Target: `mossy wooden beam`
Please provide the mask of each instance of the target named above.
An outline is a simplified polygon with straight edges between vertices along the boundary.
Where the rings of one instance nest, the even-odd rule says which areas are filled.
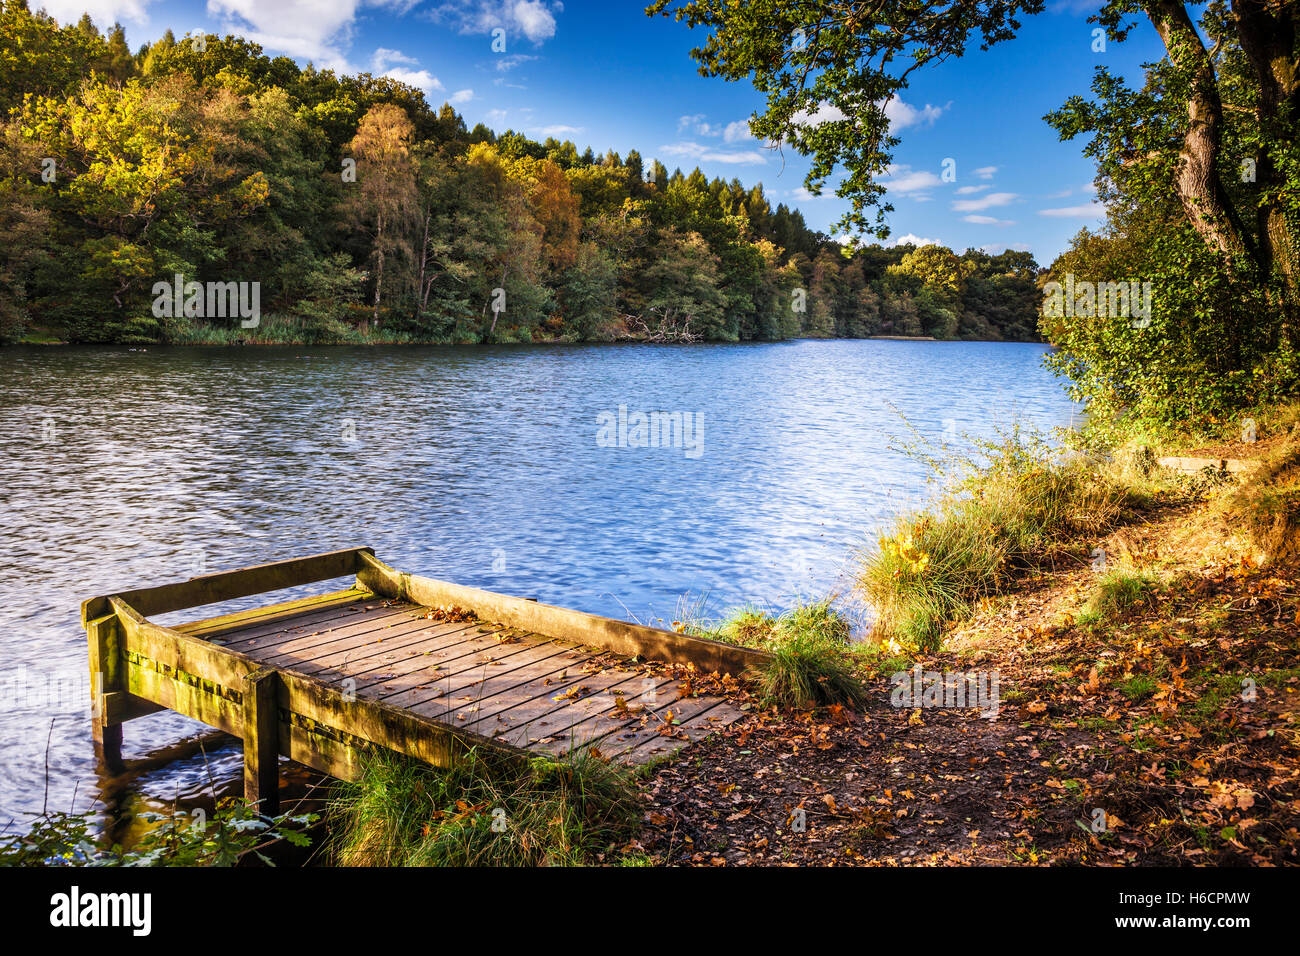
[[[337,729],[366,742],[406,755],[434,766],[448,767],[472,747],[490,751],[501,757],[527,759],[526,751],[490,738],[459,729],[373,699],[358,697],[317,679],[281,669],[279,699],[280,708],[308,723]]]
[[[350,548],[337,551],[196,577],[176,583],[121,592],[114,595],[145,617],[182,609],[201,606],[353,574],[358,570],[360,549]],[[83,623],[109,613],[109,596],[101,596],[84,601],[82,611]]]
[[[279,727],[277,693],[280,681],[278,672],[271,668],[261,668],[245,677],[242,699],[242,731],[244,754],[244,780],[246,801],[255,806],[262,815],[274,816],[279,813],[278,783]]]
[[[389,597],[403,599],[429,607],[461,606],[483,619],[625,655],[680,664],[693,664],[702,671],[747,676],[760,671],[771,659],[766,652],[635,624],[605,617],[396,571],[364,549],[359,556],[365,568],[358,574],[358,583]]]
[[[209,642],[148,621],[121,597],[113,596],[108,599],[126,634],[126,649],[174,670],[183,672],[228,688],[241,689],[245,677],[260,666],[256,661],[236,651],[228,650]]]

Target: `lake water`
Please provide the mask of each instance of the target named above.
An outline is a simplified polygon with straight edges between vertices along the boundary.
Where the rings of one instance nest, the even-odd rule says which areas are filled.
[[[199,754],[112,782],[99,776],[91,745],[85,641],[78,606],[88,596],[326,550],[368,544],[388,563],[406,570],[612,616],[661,625],[699,604],[715,615],[746,602],[783,608],[796,599],[848,591],[854,550],[925,489],[923,467],[890,447],[892,438],[990,435],[1016,421],[1046,428],[1070,423],[1076,412],[1034,345],[870,340],[741,345],[452,348],[3,349],[0,358],[0,826],[42,808],[84,807],[100,786],[148,803],[196,797],[213,776],[229,790],[238,779],[240,754],[227,740]],[[635,447],[599,430],[622,407],[633,425],[638,412],[693,413],[690,441],[681,447]],[[127,761],[202,731],[183,717],[161,713],[125,725]]]

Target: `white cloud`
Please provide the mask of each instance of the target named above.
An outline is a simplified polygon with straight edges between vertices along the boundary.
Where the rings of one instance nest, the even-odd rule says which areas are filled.
[[[541,0],[520,0],[513,4],[512,11],[515,21],[530,41],[537,43],[554,36],[556,30],[556,22],[553,14]]]
[[[498,57],[495,62],[495,67],[498,72],[507,72],[527,62],[539,59],[536,55],[524,54],[512,54]]]
[[[801,201],[812,201],[824,198],[827,198],[827,194],[815,195],[804,186],[800,186],[791,191],[790,195],[794,198]]]
[[[1010,226],[1016,224],[1011,220],[1004,220],[989,216],[973,214],[962,217],[964,221],[970,223],[980,225],[995,225],[1001,227]]]
[[[1030,251],[1031,247],[1025,243],[1015,243],[1010,245],[1004,244],[990,244],[978,247],[984,252],[990,255],[998,255],[1006,251]]]
[[[429,11],[429,16],[437,22],[448,22],[464,34],[490,34],[493,29],[504,28],[508,36],[523,37],[537,46],[554,36],[557,28],[556,15],[564,10],[561,3],[544,0],[449,0]]]
[[[418,60],[404,54],[400,51],[381,47],[375,50],[371,59],[371,71],[377,76],[388,77],[419,89],[430,98],[434,92],[444,89],[443,84],[427,70],[419,70],[408,68],[418,66]]]
[[[724,132],[720,128],[706,122],[706,114],[695,114],[680,117],[677,126],[677,132],[681,133],[691,129],[696,135],[713,136],[720,136]]]
[[[919,109],[906,103],[900,97],[894,96],[884,104],[883,110],[889,122],[891,132],[918,125],[932,125],[947,107],[935,107],[928,104]]]
[[[1086,205],[1039,210],[1038,215],[1060,218],[1102,218],[1105,213],[1105,208],[1100,202],[1093,202]]]
[[[973,173],[978,179],[991,180],[1000,167],[996,166],[986,166],[975,169]]]
[[[749,127],[749,120],[741,120],[728,123],[723,132],[723,137],[725,142],[730,143],[742,142],[754,139]]]
[[[381,73],[389,66],[393,64],[418,65],[418,59],[405,55],[401,51],[380,47],[374,51],[371,62],[374,70]]]
[[[1006,192],[988,193],[976,199],[960,200],[955,200],[952,205],[953,210],[959,212],[976,212],[994,207],[1006,205],[1016,199],[1018,194]]]
[[[503,109],[493,109],[488,111],[484,115],[486,120],[490,123],[501,125],[505,123],[507,115],[507,111]]]
[[[391,67],[381,75],[399,81],[422,91],[429,97],[436,91],[444,90],[443,84],[427,70],[412,70],[402,67]]]
[[[942,185],[943,181],[933,172],[922,170],[913,170],[909,165],[890,165],[886,170],[886,178],[881,181],[889,191],[916,199],[927,199],[926,191]]]
[[[889,245],[896,246],[906,245],[910,244],[919,247],[929,245],[944,245],[941,239],[933,238],[925,238],[909,233],[898,237]]]
[[[448,102],[454,105],[462,105],[471,101],[474,94],[472,89],[469,88],[456,91],[448,98]]]
[[[814,111],[802,110],[798,111],[791,116],[791,123],[796,126],[816,127],[827,122],[847,120],[848,116],[836,106],[828,102],[820,104]]]
[[[74,24],[85,14],[89,14],[94,22],[102,29],[110,28],[116,22],[127,20],[138,23],[147,22],[146,7],[154,0],[36,0],[29,5],[35,10],[42,9],[64,25]]]
[[[983,185],[969,185],[960,187],[955,191],[957,195],[967,195],[976,194],[991,188],[988,184]]]
[[[212,17],[222,20],[224,29],[235,32],[269,49],[312,60],[323,66],[350,72],[344,52],[348,45],[360,0],[207,0],[207,11]]]
[[[582,127],[577,127],[560,124],[537,127],[529,127],[528,132],[540,136],[556,138],[580,134],[584,131]]]
[[[669,156],[684,157],[703,162],[716,162],[729,164],[758,165],[767,163],[767,156],[758,150],[730,150],[720,149],[691,141],[682,141],[677,143],[663,146],[658,151]]]

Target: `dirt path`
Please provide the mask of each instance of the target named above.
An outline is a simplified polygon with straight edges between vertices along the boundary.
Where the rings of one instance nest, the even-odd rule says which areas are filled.
[[[691,865],[1198,864],[1294,864],[1300,861],[1300,588],[1293,571],[1257,567],[1220,534],[1207,533],[1201,506],[1171,500],[1103,542],[1083,542],[1058,556],[1057,569],[1021,581],[1016,592],[989,603],[950,635],[944,653],[921,661],[925,671],[998,672],[1000,707],[992,720],[971,709],[893,707],[891,676],[912,661],[880,661],[869,681],[874,692],[865,707],[786,716],[750,700],[745,718],[654,772],[647,782],[650,801],[640,845],[658,861]],[[1094,582],[1097,546],[1115,562],[1147,571],[1160,581],[1144,599],[1093,627],[1075,623]]]

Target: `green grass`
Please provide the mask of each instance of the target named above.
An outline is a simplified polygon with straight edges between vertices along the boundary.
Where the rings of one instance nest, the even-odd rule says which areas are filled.
[[[438,770],[389,752],[370,756],[359,781],[345,785],[330,810],[332,856],[339,865],[376,866],[508,866],[587,865],[631,839],[638,824],[640,801],[630,770],[581,750],[563,759],[535,758],[523,765],[473,750],[452,769]]]
[[[818,705],[835,704],[856,705],[865,700],[867,692],[843,647],[808,633],[797,633],[774,644],[770,649],[773,656],[759,683],[765,700],[790,708],[802,709]]]
[[[1093,589],[1078,620],[1079,624],[1096,624],[1112,619],[1121,612],[1137,604],[1149,601],[1159,583],[1157,578],[1149,572],[1114,568],[1101,575]]]
[[[1132,702],[1138,703],[1152,696],[1158,688],[1158,684],[1155,678],[1146,674],[1139,674],[1121,682],[1117,685],[1120,691],[1126,695]]]
[[[1061,460],[1041,439],[1014,430],[999,441],[978,445],[979,459],[948,459],[930,464],[953,475],[941,496],[927,510],[902,516],[862,558],[857,587],[877,612],[875,636],[925,654],[939,650],[947,627],[969,615],[975,600],[995,594],[1019,572],[1034,567],[1055,549],[1079,535],[1098,535],[1113,527],[1139,499],[1132,490],[1084,459]]]
[[[765,650],[772,654],[772,660],[760,679],[760,690],[764,701],[788,708],[800,709],[829,704],[856,705],[865,699],[867,693],[849,646],[851,627],[827,600],[798,605],[778,615],[751,606],[739,609],[715,624],[693,623],[685,625],[688,632],[728,642]]]

